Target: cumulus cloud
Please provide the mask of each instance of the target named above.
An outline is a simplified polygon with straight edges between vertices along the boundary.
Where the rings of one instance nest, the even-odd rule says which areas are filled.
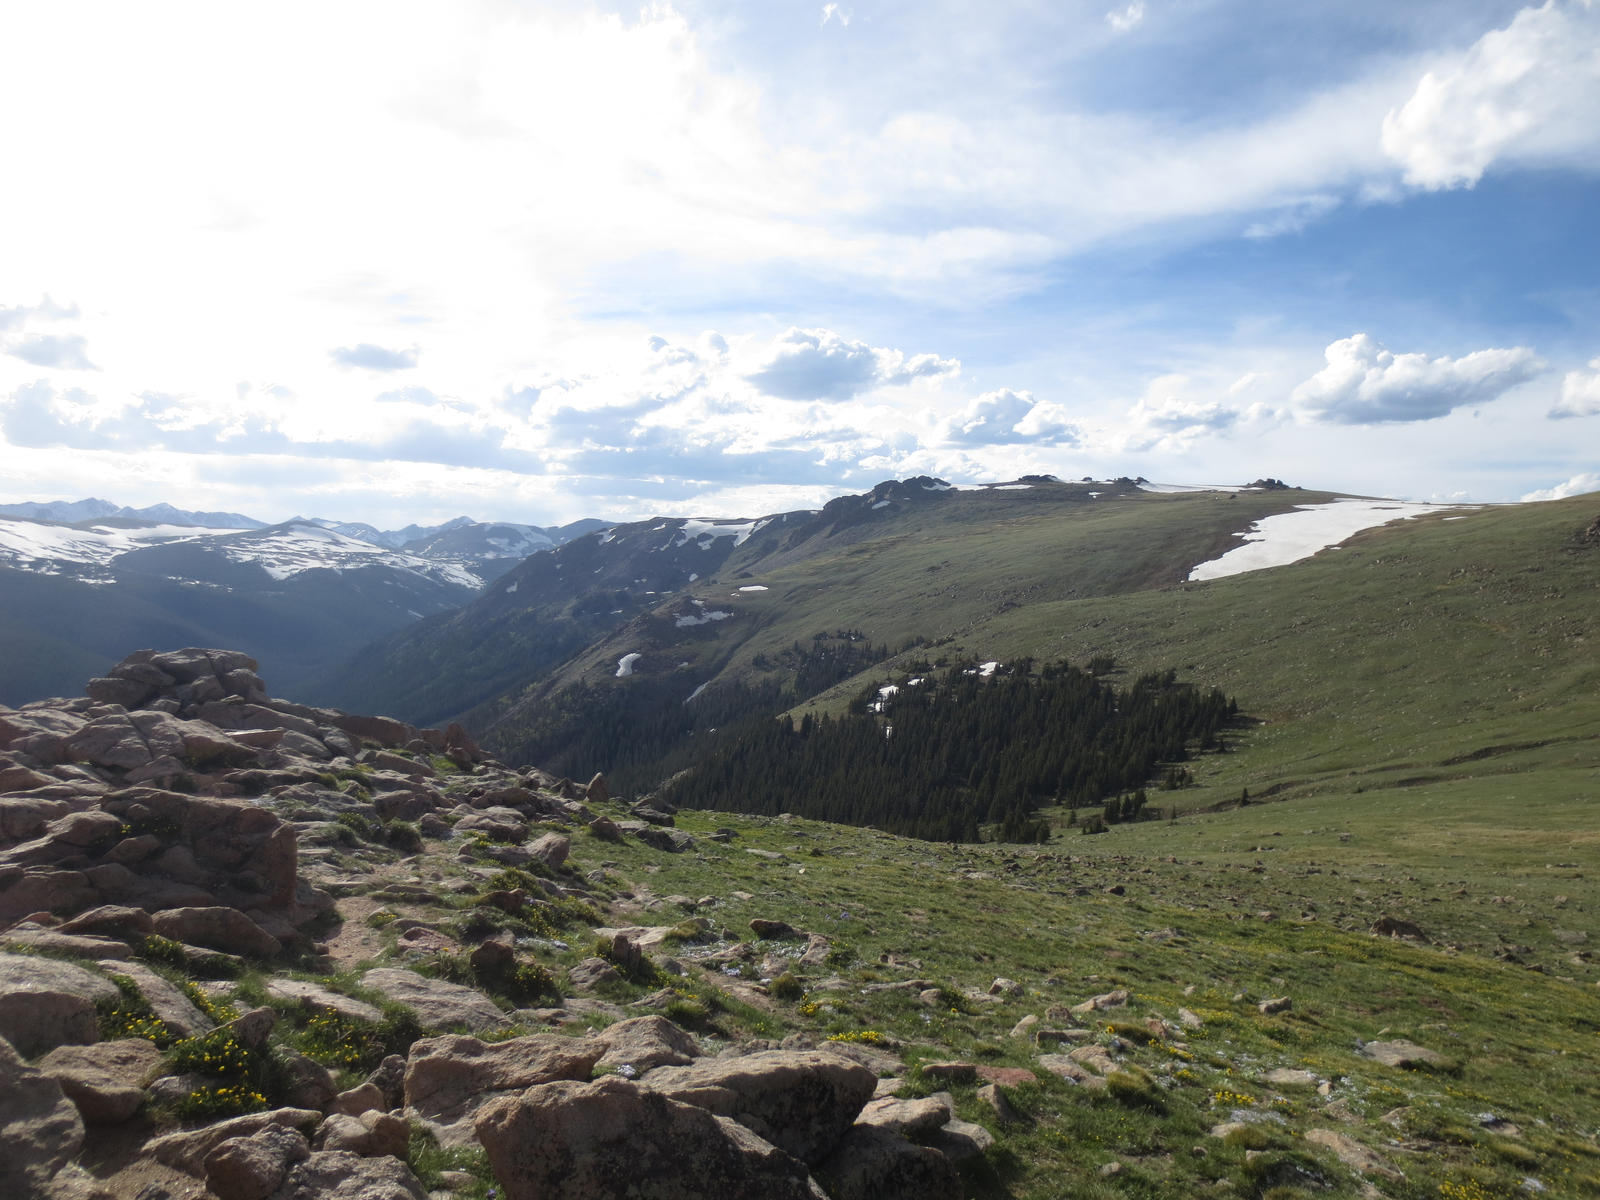
[[[389,371],[410,369],[416,367],[420,351],[414,346],[406,349],[396,350],[368,343],[361,343],[353,347],[337,347],[329,353],[332,359],[338,366],[379,371]]]
[[[76,303],[64,306],[54,302],[47,294],[38,305],[0,306],[0,332],[23,329],[30,321],[52,321],[74,319],[81,315]]]
[[[1600,472],[1588,472],[1576,475],[1550,488],[1529,492],[1521,497],[1522,502],[1537,502],[1555,500],[1600,491]]]
[[[950,421],[946,428],[946,439],[952,443],[970,445],[994,445],[1041,442],[1075,444],[1081,435],[1079,429],[1066,419],[1066,413],[1059,405],[1037,402],[1030,392],[1005,388],[982,394],[970,401],[963,412]]]
[[[433,405],[443,403],[435,393],[426,387],[412,386],[384,391],[373,398],[380,403],[408,403],[420,405]]]
[[[1139,0],[1121,9],[1108,11],[1105,15],[1105,21],[1115,33],[1128,33],[1143,22],[1145,15],[1145,4]]]
[[[862,341],[848,340],[829,330],[790,328],[773,342],[765,362],[745,379],[769,396],[794,400],[846,400],[877,386],[909,384],[914,379],[955,375],[960,370],[960,361],[923,353],[907,359],[899,350],[873,347]]]
[[[1600,356],[1589,361],[1588,371],[1578,370],[1568,372],[1564,377],[1560,397],[1548,415],[1554,418],[1567,418],[1600,415]]]
[[[1300,412],[1314,419],[1341,424],[1358,424],[1421,421],[1443,416],[1461,406],[1491,402],[1512,388],[1538,375],[1546,365],[1527,347],[1482,349],[1454,359],[1443,356],[1431,359],[1423,353],[1393,354],[1367,334],[1361,333],[1333,342],[1326,348],[1324,368],[1295,388],[1290,399]]]
[[[59,369],[86,370],[99,369],[88,359],[87,342],[83,336],[76,334],[40,334],[26,337],[6,347],[5,353],[36,366]]]
[[[1592,0],[1549,1],[1542,6],[1522,9],[1506,28],[1491,31],[1460,56],[1423,76],[1409,100],[1399,110],[1391,110],[1382,124],[1382,145],[1385,153],[1402,165],[1406,182],[1428,189],[1472,187],[1492,164],[1502,157],[1535,163],[1559,163],[1595,166],[1600,158],[1600,12],[1600,4]]]

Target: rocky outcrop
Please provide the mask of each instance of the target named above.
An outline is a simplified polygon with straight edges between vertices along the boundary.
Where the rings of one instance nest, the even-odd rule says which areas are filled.
[[[115,1124],[128,1120],[136,1113],[145,1097],[145,1087],[158,1073],[162,1059],[161,1053],[151,1041],[130,1038],[83,1046],[60,1046],[41,1057],[36,1066],[57,1081],[66,1095],[77,1107],[84,1121],[91,1124]]]
[[[455,1119],[467,1103],[485,1095],[523,1089],[538,1084],[562,1080],[584,1080],[606,1049],[600,1042],[549,1035],[532,1035],[489,1044],[467,1036],[450,1036],[420,1040],[412,1045],[405,1070],[404,1091],[406,1106],[429,1118]]]
[[[83,1145],[85,1130],[77,1109],[65,1096],[59,1082],[46,1073],[28,1066],[9,1042],[0,1037],[0,1195],[8,1197],[30,1197],[42,1195],[47,1184]]]
[[[104,977],[69,963],[31,955],[0,954],[0,1035],[26,1057],[38,1056],[62,1044],[84,1044],[99,1041],[96,1003],[116,1000],[119,990]]]
[[[626,1195],[644,1200],[697,1200],[709,1196],[759,1196],[773,1200],[823,1200],[803,1164],[734,1122],[616,1076],[594,1082],[553,1082],[489,1104],[478,1115],[475,1129],[508,1200],[591,1200],[595,1197]]]
[[[800,1160],[811,1163],[826,1156],[849,1128],[874,1092],[877,1078],[870,1069],[827,1052],[775,1050],[728,1058],[702,1059],[685,1066],[658,1068],[643,1080],[644,1085],[669,1097],[733,1119]]]

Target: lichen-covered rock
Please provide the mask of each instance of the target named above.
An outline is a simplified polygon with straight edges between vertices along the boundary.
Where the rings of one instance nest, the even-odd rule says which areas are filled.
[[[203,1166],[207,1188],[220,1200],[267,1200],[279,1187],[291,1166],[310,1157],[310,1148],[305,1137],[297,1130],[278,1125],[269,1125],[249,1135],[231,1138],[215,1146],[204,1158]]]

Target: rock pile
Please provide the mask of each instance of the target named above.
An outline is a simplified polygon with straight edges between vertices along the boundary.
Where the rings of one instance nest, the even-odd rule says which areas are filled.
[[[422,1200],[428,1193],[406,1161],[413,1130],[451,1146],[482,1144],[508,1197],[756,1195],[886,1200],[959,1196],[951,1149],[971,1146],[947,1099],[873,1101],[880,1075],[899,1061],[858,1048],[801,1044],[726,1046],[710,1057],[691,1034],[659,1014],[627,1019],[604,1001],[569,999],[567,1009],[505,1011],[479,990],[408,967],[455,954],[482,977],[528,968],[514,938],[467,932],[473,913],[525,916],[596,898],[568,861],[573,830],[678,854],[695,846],[665,811],[636,805],[633,820],[611,821],[586,807],[612,803],[603,776],[583,785],[489,761],[458,726],[441,731],[272,699],[246,655],[213,649],[136,653],[87,686],[87,696],[0,709],[0,1196],[101,1200],[114,1194],[68,1163],[100,1135],[140,1144],[136,1161],[168,1174],[152,1194],[177,1195],[202,1183],[214,1200]],[[479,894],[458,928],[396,918],[398,960],[363,973],[360,986],[411,1013],[413,1033],[367,1080],[340,1090],[325,1067],[273,1038],[285,1005],[375,1027],[386,1015],[368,1002],[284,973],[284,967],[325,968],[335,895],[366,894],[380,901],[437,900],[422,878],[351,879],[336,850],[364,837],[419,848],[425,838],[447,839],[482,879],[504,873],[518,882]],[[272,1063],[266,1110],[218,1119],[189,1104],[212,1085],[176,1064],[173,1038]],[[666,929],[594,929],[606,942],[568,981],[579,989],[643,970]],[[244,970],[279,1007],[227,1013],[210,1003]],[[588,1010],[616,1021],[598,1032],[504,1035]],[[150,1099],[190,1114],[188,1128],[149,1127]],[[179,986],[149,963],[179,964],[206,984]],[[142,1017],[113,1032],[106,1018],[131,998]],[[696,917],[674,931],[703,932],[710,922]],[[767,937],[805,937],[775,923]]]

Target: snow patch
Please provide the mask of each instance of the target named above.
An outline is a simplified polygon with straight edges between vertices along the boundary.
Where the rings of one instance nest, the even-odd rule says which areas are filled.
[[[871,509],[876,510],[882,509],[890,506],[892,501],[888,499],[884,499],[870,505]]]
[[[974,675],[985,678],[991,677],[999,667],[1000,663],[996,660],[982,663],[975,668],[969,668],[964,673],[968,675]]]
[[[694,700],[705,691],[709,684],[709,682],[704,682],[697,686],[691,694],[685,699],[684,703],[686,704]]]
[[[519,580],[508,585],[504,590],[505,594],[514,594],[518,589],[520,582]]]
[[[631,676],[634,672],[635,663],[643,656],[638,652],[632,652],[619,658],[615,677],[621,678]]]
[[[739,592],[744,593],[764,592],[769,590],[766,585],[746,585],[739,588]]]
[[[991,485],[988,490],[1031,490],[1033,485],[1020,483],[1013,483],[1009,484]]]
[[[1361,531],[1395,521],[1470,506],[1350,499],[1342,499],[1320,504],[1298,505],[1294,511],[1263,518],[1238,535],[1246,539],[1246,544],[1193,568],[1188,577],[1190,581],[1204,581],[1294,563],[1337,545]]]
[[[734,538],[734,548],[742,545],[755,533],[769,523],[770,518],[742,522],[696,519],[686,519],[671,545],[675,547],[684,545],[691,541],[699,542],[702,548],[708,548],[711,542],[718,538],[728,536]]]
[[[720,621],[730,618],[733,614],[727,611],[714,610],[695,614],[680,615],[676,619],[675,625],[679,628],[698,626],[704,625],[714,621]]]

